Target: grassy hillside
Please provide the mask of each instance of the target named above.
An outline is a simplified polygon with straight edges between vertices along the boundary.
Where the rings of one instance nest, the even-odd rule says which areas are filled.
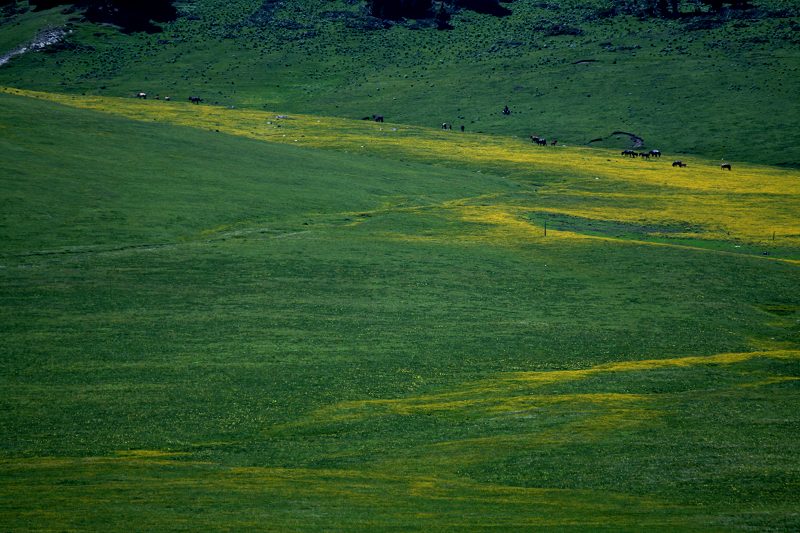
[[[5,90],[0,93],[0,232],[0,326],[4,340],[0,392],[0,523],[10,530],[142,528],[383,529],[577,528],[598,529],[797,529],[800,326],[798,275],[800,183],[795,170],[742,164],[723,172],[714,161],[691,156],[685,169],[672,168],[670,160],[626,160],[617,151],[539,147],[512,137],[325,117],[154,101]]]
[[[628,131],[645,138],[646,147],[723,159],[793,166],[800,164],[797,133],[800,53],[797,40],[798,14],[796,6],[771,0],[755,1],[756,10],[665,20],[641,20],[625,15],[605,16],[601,5],[583,2],[551,4],[522,0],[513,3],[511,17],[499,18],[463,11],[454,17],[454,30],[441,32],[412,21],[384,28],[365,16],[361,5],[344,2],[286,2],[196,0],[180,5],[182,16],[158,34],[125,35],[105,27],[77,23],[66,44],[53,54],[27,54],[0,68],[0,84],[31,89],[130,97],[139,91],[185,99],[194,93],[221,105],[354,118],[380,113],[397,123],[434,126],[446,121],[476,131],[523,137],[536,134],[577,146],[602,137],[597,146],[624,148],[628,138],[613,138],[612,131]],[[0,26],[0,42],[5,42],[17,19],[13,17]],[[506,103],[513,110],[509,117],[500,113]]]
[[[164,529],[361,530],[800,530],[800,181],[798,8],[792,1],[754,0],[752,10],[693,14],[689,4],[677,20],[646,20],[610,12],[606,3],[515,1],[505,19],[461,11],[445,33],[420,20],[383,25],[350,0],[286,2],[196,0],[178,3],[180,17],[155,34],[126,34],[61,11],[4,10],[0,16],[0,56],[53,26],[71,30],[66,40],[45,52],[22,54],[0,67],[0,529],[14,531]],[[631,141],[613,131],[634,132],[665,157],[633,160],[620,153]],[[558,146],[535,146],[529,135],[558,139]],[[360,119],[382,113],[384,123]]]

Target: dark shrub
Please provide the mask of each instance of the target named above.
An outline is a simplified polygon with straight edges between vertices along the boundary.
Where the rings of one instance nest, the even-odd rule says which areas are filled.
[[[177,11],[173,4],[173,0],[34,0],[30,0],[30,4],[37,10],[47,9],[62,5],[73,4],[77,7],[83,9],[87,19],[93,22],[111,23],[121,27],[123,31],[130,32],[140,31],[157,32],[161,30],[152,22],[166,22],[174,20],[177,16]]]

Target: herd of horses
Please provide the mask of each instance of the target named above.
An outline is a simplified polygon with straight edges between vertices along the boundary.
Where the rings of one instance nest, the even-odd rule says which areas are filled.
[[[540,137],[536,135],[531,135],[530,138],[532,143],[533,143],[540,146],[547,146],[548,142],[546,138]],[[558,139],[553,139],[550,143],[551,146],[556,146],[558,141],[556,140]]]
[[[631,149],[627,149],[620,153],[623,156],[634,158],[640,157],[641,158],[648,159],[651,157],[660,158],[662,154],[661,154],[660,150],[654,149],[647,152],[637,152]]]
[[[198,96],[191,96],[187,99],[191,102],[195,104],[199,104],[204,100]],[[147,99],[148,97],[147,92],[139,92],[136,94],[136,98],[141,99]],[[171,96],[164,96],[163,99],[165,101],[171,101]],[[161,99],[160,95],[156,95],[155,98],[157,100]]]
[[[653,149],[647,152],[638,152],[631,149],[627,149],[620,152],[623,157],[648,159],[653,158],[659,158],[662,156],[662,152],[657,149]],[[530,137],[532,143],[542,146],[547,146],[548,144],[547,139],[532,134]],[[674,160],[671,167],[685,168],[689,165],[680,160]],[[731,171],[732,167],[730,163],[720,163],[720,169]],[[552,146],[556,146],[558,140],[554,140],[549,144]]]
[[[663,155],[660,150],[654,149],[647,152],[638,152],[631,149],[627,149],[620,152],[623,157],[648,159],[653,158],[659,158]],[[531,142],[539,146],[547,146],[548,142],[546,138],[535,135],[530,135]],[[384,115],[374,114],[370,116],[364,117],[363,120],[371,120],[375,122],[384,123]],[[194,104],[199,104],[204,101],[201,97],[192,95],[187,99]],[[677,160],[672,163],[672,167],[684,168],[688,165],[680,160]],[[452,124],[444,121],[441,125],[442,130],[452,130]],[[723,170],[732,170],[730,163],[722,163],[719,167]],[[136,97],[140,99],[147,99],[147,93],[143,92],[137,92]],[[510,114],[509,106],[505,106],[503,110],[504,115]],[[556,146],[558,141],[555,139],[549,142],[550,146]],[[459,129],[464,132],[466,127],[462,124]],[[166,95],[163,99],[170,102],[170,97]],[[154,98],[159,100],[159,95]]]

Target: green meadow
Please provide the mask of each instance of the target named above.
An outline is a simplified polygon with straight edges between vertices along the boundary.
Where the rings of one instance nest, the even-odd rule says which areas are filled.
[[[0,531],[139,530],[368,530],[791,531],[800,528],[800,185],[791,120],[798,104],[786,96],[763,104],[783,115],[716,98],[711,106],[687,99],[705,118],[724,108],[737,122],[752,118],[782,133],[776,145],[752,142],[758,123],[734,132],[725,123],[672,119],[652,137],[675,147],[659,159],[624,159],[615,139],[587,146],[577,139],[595,119],[607,133],[620,126],[560,103],[540,115],[545,128],[563,123],[567,146],[539,147],[529,141],[532,125],[517,114],[487,117],[486,128],[469,121],[463,134],[442,86],[415,107],[399,85],[371,98],[353,87],[355,32],[316,22],[325,6],[311,2],[293,17],[317,33],[280,48],[280,39],[301,29],[286,24],[272,37],[241,24],[259,2],[230,2],[217,24],[206,28],[214,1],[183,4],[194,18],[180,18],[159,35],[123,35],[108,27],[74,22],[76,47],[21,56],[0,69]],[[476,23],[446,33],[395,26],[378,35],[407,42],[450,38],[456,43],[426,75],[445,88],[456,86],[460,60],[484,76],[495,62],[540,64],[559,35],[522,54],[519,44],[472,63],[473,37],[496,38],[503,20],[511,34],[550,8],[518,1],[509,20],[458,15]],[[326,45],[328,67],[285,59],[266,85],[256,70],[235,76],[256,54],[266,63],[303,47]],[[196,90],[211,52],[236,49],[243,55],[225,71],[248,88],[221,88],[223,76],[208,75],[221,103]],[[150,39],[173,40],[152,53],[180,47],[176,70],[132,58]],[[162,87],[205,95],[205,104],[132,98],[135,90],[163,91]],[[763,59],[775,68],[794,68],[798,51],[777,33],[769,42],[785,52]],[[463,96],[462,112],[494,105],[486,84]],[[649,56],[631,84],[642,83],[658,67],[649,46],[622,51]],[[719,145],[680,144],[689,125],[700,137],[719,130]],[[779,95],[799,83],[795,73],[749,96]],[[583,40],[600,41],[607,22],[583,18]],[[562,80],[563,69],[588,66],[542,62],[544,79]],[[730,172],[719,167],[721,145],[737,154]],[[640,37],[648,33],[641,20],[616,20]],[[592,95],[613,112],[616,88]],[[16,16],[28,28],[57,11]],[[725,27],[753,36],[756,27],[728,20]],[[386,112],[386,123],[359,120],[372,112]],[[698,92],[713,74],[687,67],[699,79]],[[410,52],[373,47],[370,57]],[[440,130],[445,111],[453,115],[453,131]],[[399,81],[417,65],[397,63]],[[499,93],[513,77],[497,74]],[[2,38],[20,26],[1,26]]]
[[[796,228],[774,241],[733,234],[726,247],[713,233],[704,247],[662,231],[672,224],[703,226],[704,220],[672,220],[656,205],[647,226],[618,228],[598,217],[595,235],[545,214],[571,210],[577,201],[563,192],[598,185],[597,198],[639,191],[639,208],[648,208],[645,185],[629,186],[628,174],[656,172],[666,181],[677,172],[668,162],[606,161],[607,175],[568,177],[556,164],[597,155],[579,149],[533,153],[543,159],[527,173],[513,160],[520,143],[512,138],[483,140],[497,162],[433,163],[422,147],[429,143],[453,152],[466,137],[419,130],[397,142],[399,158],[320,145],[380,129],[372,123],[335,121],[325,128],[313,117],[286,118],[310,125],[306,144],[264,140],[145,117],[121,118],[122,103],[101,99],[91,109],[6,92],[2,97],[3,159],[2,285],[3,375],[2,522],[12,529],[122,528],[132,520],[148,528],[429,528],[534,527],[708,529],[797,527],[797,398],[799,298]],[[794,213],[800,197],[797,183],[777,198]],[[165,104],[134,103],[130,107],[164,116]],[[797,172],[760,170],[790,185]],[[197,116],[199,106],[174,103],[171,107]],[[723,171],[709,163],[704,173],[713,180]],[[235,115],[217,126],[246,123]]]
[[[69,22],[70,35],[54,52],[22,55],[0,70],[0,85],[47,91],[133,97],[138,91],[185,100],[199,94],[208,104],[352,118],[381,114],[393,122],[434,127],[446,122],[477,132],[528,137],[535,134],[570,145],[588,145],[615,149],[628,147],[628,138],[611,136],[614,131],[631,132],[645,139],[648,148],[674,154],[699,154],[718,161],[724,159],[798,167],[800,163],[800,138],[794,126],[800,119],[800,84],[799,9],[795,2],[784,0],[753,0],[755,10],[718,15],[690,16],[699,5],[683,0],[686,19],[646,21],[624,13],[608,17],[610,0],[546,2],[518,0],[509,6],[513,13],[503,19],[462,10],[454,15],[453,31],[438,31],[413,20],[383,28],[366,14],[363,3],[344,0],[306,0],[284,3],[259,0],[196,0],[177,4],[182,17],[164,26],[163,33],[124,35],[108,26]],[[53,26],[58,8],[0,20],[0,46],[5,34],[22,41],[34,36],[34,25]],[[510,117],[501,114],[504,104],[512,110]]]

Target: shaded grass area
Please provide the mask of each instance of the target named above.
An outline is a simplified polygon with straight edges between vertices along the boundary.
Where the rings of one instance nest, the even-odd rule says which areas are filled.
[[[705,231],[704,227],[693,227],[688,224],[682,224],[675,222],[662,224],[645,222],[639,223],[610,220],[603,220],[546,212],[528,214],[529,221],[542,227],[543,236],[546,228],[562,232],[566,231],[595,236],[655,243],[693,248],[701,248],[739,254],[769,256],[777,252],[780,256],[796,259],[800,257],[793,249],[776,246],[776,235],[771,240],[768,235],[761,239],[761,245],[736,240],[732,241],[686,237],[686,234],[702,236]]]
[[[332,133],[366,135],[360,128],[381,126],[347,123],[312,137],[317,118],[297,117],[306,146],[288,146],[223,132],[241,121],[219,119],[219,132],[153,121],[136,120],[5,94],[0,109],[3,154],[0,196],[4,206],[0,293],[0,335],[4,338],[0,382],[0,521],[13,529],[119,528],[133,520],[147,528],[177,527],[307,529],[446,529],[483,528],[698,529],[797,528],[797,388],[800,329],[797,264],[768,258],[598,238],[563,227],[546,238],[523,216],[538,207],[584,209],[577,195],[562,194],[596,181],[570,169],[593,168],[591,152],[581,160],[535,152],[540,170],[528,176],[519,168],[512,142],[474,137],[495,157],[443,160],[437,155],[453,151],[453,142],[424,129],[393,153],[388,146],[358,155]],[[752,195],[773,194],[777,212],[792,209],[793,195],[773,193],[762,175],[789,182],[793,174],[756,167],[730,186]],[[605,194],[647,190],[624,168],[602,182]],[[703,191],[719,184],[699,172],[690,186]],[[563,188],[544,207],[536,204],[548,187]],[[631,206],[653,211],[646,196],[630,196]]]
[[[605,495],[600,498],[581,491],[526,489],[433,478],[428,476],[406,477],[402,475],[319,469],[225,468],[168,460],[148,461],[133,456],[89,461],[29,462],[14,467],[15,484],[26,489],[26,495],[49,498],[49,491],[32,489],[25,483],[30,476],[58,486],[67,510],[57,515],[58,523],[64,527],[93,527],[95,518],[102,518],[109,527],[123,527],[133,519],[144,528],[160,528],[166,522],[179,527],[224,527],[270,529],[377,529],[396,527],[416,529],[427,528],[490,528],[502,523],[508,527],[554,527],[566,525],[610,529],[609,522],[616,522],[616,528],[644,524],[654,526],[685,526],[692,523],[673,511],[660,509],[647,500]],[[87,484],[74,484],[69,481],[76,467],[92,474],[93,481]],[[53,519],[46,512],[27,515],[30,524]],[[148,479],[151,490],[143,494],[132,479]],[[75,501],[93,501],[95,505],[73,507]],[[218,505],[228,510],[224,516],[214,510]],[[652,518],[654,507],[661,520]]]

